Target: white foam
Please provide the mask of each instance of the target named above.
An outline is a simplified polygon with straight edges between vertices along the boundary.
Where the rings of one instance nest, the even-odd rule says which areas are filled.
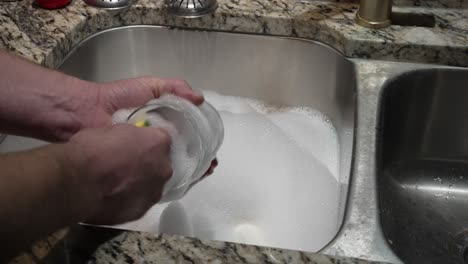
[[[203,93],[206,101],[208,101],[216,110],[226,112],[234,113],[238,114],[245,113],[254,112],[255,110],[246,98],[243,98],[231,96],[225,96],[212,91],[204,91]]]
[[[212,92],[205,92],[205,97],[221,114],[225,128],[225,140],[218,153],[219,166],[212,175],[195,186],[187,195],[177,202],[155,206],[141,220],[121,226],[125,228],[153,232],[172,233],[202,238],[253,244],[267,246],[317,251],[327,244],[338,231],[340,210],[340,185],[338,179],[338,138],[335,130],[324,115],[310,108],[275,108],[253,99],[225,96]]]
[[[121,110],[117,110],[112,116],[112,118],[113,124],[122,123],[126,123],[129,116],[135,109],[119,109]]]

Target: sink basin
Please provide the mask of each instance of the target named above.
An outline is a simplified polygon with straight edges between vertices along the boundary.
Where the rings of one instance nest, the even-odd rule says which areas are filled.
[[[408,72],[392,79],[383,87],[378,142],[378,158],[377,175],[380,218],[384,234],[390,246],[404,263],[468,263],[468,113],[468,105],[466,101],[468,97],[468,71],[459,69],[425,69]]]
[[[319,251],[333,239],[342,225],[349,183],[353,142],[356,82],[353,63],[329,47],[312,41],[279,37],[169,29],[155,26],[133,26],[104,31],[85,40],[73,50],[60,66],[59,70],[86,80],[101,82],[146,75],[186,79],[194,89],[208,90],[225,95],[254,98],[276,106],[288,106],[309,107],[321,113],[332,126],[337,136],[336,189],[310,184],[310,180],[317,176],[314,170],[297,172],[292,170],[283,176],[298,182],[300,187],[293,195],[284,195],[284,189],[277,189],[273,183],[267,180],[258,185],[246,181],[242,188],[232,187],[238,185],[243,175],[227,178],[216,173],[194,187],[186,197],[179,202],[154,206],[141,220],[118,226],[120,228],[160,233],[167,233],[266,246],[311,251]],[[30,147],[39,142],[9,136],[0,147],[0,152]],[[220,210],[230,207],[232,211],[212,220],[209,210],[215,207]],[[258,158],[267,162],[272,157],[273,166],[283,166],[273,161],[283,149],[279,149]],[[268,225],[249,221],[255,214],[268,220]],[[258,172],[259,176],[270,173],[272,167],[270,164]],[[234,200],[224,204],[216,203],[231,195]],[[320,203],[321,195],[317,194],[317,189],[328,200]],[[235,154],[240,157],[248,155],[249,150]],[[242,218],[234,227],[232,223],[240,214]],[[310,132],[306,137],[315,137]],[[220,167],[224,162],[220,156]]]

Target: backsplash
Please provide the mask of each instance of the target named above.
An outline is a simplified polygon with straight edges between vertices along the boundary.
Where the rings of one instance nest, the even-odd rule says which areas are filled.
[[[436,7],[457,8],[468,8],[468,0],[393,0],[394,4],[398,6],[413,6],[432,7]]]
[[[458,8],[468,8],[468,0],[393,0],[395,6],[416,6],[427,7]],[[320,1],[333,2],[359,2],[359,0],[322,0]],[[318,1],[316,0],[302,0],[305,1]]]

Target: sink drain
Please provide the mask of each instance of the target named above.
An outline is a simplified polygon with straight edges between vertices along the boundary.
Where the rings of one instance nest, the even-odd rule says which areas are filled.
[[[468,264],[468,230],[464,230],[452,238],[454,239],[450,241],[450,247],[452,258],[457,259],[457,263],[459,262],[461,263]]]
[[[464,264],[468,264],[468,247],[465,247],[465,249],[463,251],[462,259]]]

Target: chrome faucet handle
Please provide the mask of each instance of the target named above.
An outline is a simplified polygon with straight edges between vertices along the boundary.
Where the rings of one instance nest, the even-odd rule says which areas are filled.
[[[133,2],[133,0],[84,0],[85,3],[91,6],[99,8],[113,10],[117,11],[125,9],[131,6]]]
[[[216,0],[165,0],[165,5],[169,13],[176,16],[192,18],[197,17],[203,16],[211,13],[215,11],[218,5]]]

